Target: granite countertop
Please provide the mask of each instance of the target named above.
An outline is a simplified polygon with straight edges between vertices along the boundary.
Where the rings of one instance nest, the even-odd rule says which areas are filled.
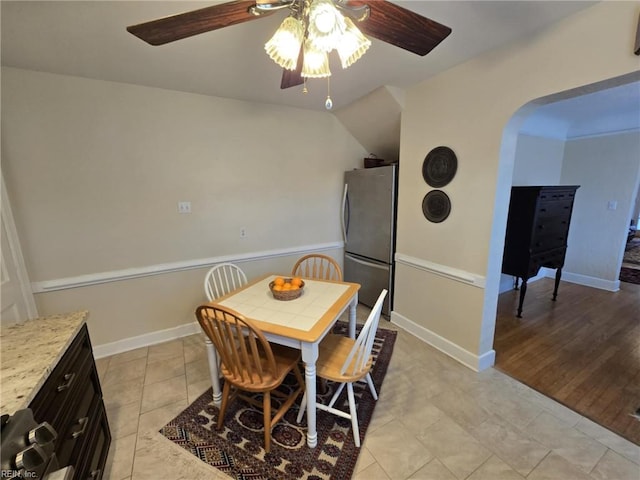
[[[3,326],[0,331],[0,414],[12,414],[19,409],[26,408],[49,376],[86,321],[89,311],[79,311],[73,313],[54,315],[28,320],[23,323],[9,326]]]

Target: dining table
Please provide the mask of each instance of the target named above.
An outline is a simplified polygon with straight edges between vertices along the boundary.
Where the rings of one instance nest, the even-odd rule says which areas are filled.
[[[300,350],[305,370],[305,375],[307,410],[307,445],[311,448],[316,448],[318,439],[316,424],[316,362],[318,357],[319,345],[345,311],[349,309],[348,335],[355,339],[356,323],[356,310],[360,284],[341,281],[302,278],[304,285],[301,296],[292,300],[279,300],[274,297],[269,287],[270,282],[279,277],[290,278],[290,275],[274,274],[267,274],[211,302],[234,310],[250,320],[263,332],[268,341]],[[206,341],[214,404],[220,405],[222,396],[218,366],[218,356],[211,342]]]

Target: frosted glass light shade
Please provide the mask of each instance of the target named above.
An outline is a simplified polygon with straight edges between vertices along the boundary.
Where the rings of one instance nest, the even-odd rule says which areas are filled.
[[[301,74],[302,77],[309,78],[323,78],[331,75],[327,53],[313,47],[315,46],[307,39],[304,43],[304,59]]]
[[[346,24],[346,31],[342,36],[341,40],[336,48],[343,68],[347,68],[358,60],[367,50],[371,46],[371,41],[365,37],[355,25],[351,19],[347,17],[344,19]]]
[[[344,16],[338,11],[331,0],[315,0],[310,7],[308,17],[308,37],[312,42],[315,48],[328,53],[339,45],[347,27]]]
[[[267,53],[277,64],[286,69],[291,70],[295,70],[304,34],[305,24],[300,20],[290,16],[285,19],[272,37],[265,45],[265,49]]]

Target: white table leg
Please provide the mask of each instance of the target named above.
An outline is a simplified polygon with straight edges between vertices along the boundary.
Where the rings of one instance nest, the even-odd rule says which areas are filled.
[[[355,340],[356,336],[356,312],[358,301],[358,297],[357,292],[353,298],[351,303],[349,307],[349,337]]]
[[[314,343],[308,344],[302,343],[302,358],[305,364],[305,376],[306,390],[307,410],[306,408],[308,430],[307,435],[307,441],[308,447],[313,448],[317,446],[318,437],[316,423],[316,361],[318,357],[318,344]]]
[[[211,340],[205,335],[205,343],[206,347],[211,379],[213,394],[213,398],[214,404],[219,406],[221,403],[222,394],[221,392],[219,375],[218,368],[218,358],[216,350]]]

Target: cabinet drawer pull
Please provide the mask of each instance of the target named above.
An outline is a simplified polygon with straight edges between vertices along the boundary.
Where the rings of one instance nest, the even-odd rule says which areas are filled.
[[[101,470],[102,469],[96,469],[98,470],[93,470],[87,478],[87,480],[94,480],[98,478],[100,478]]]
[[[31,445],[17,454],[14,461],[17,469],[33,470],[45,464],[48,458],[47,453],[37,444],[35,445]]]
[[[75,432],[72,433],[72,437],[75,439],[83,435],[87,429],[89,417],[84,417],[79,419],[77,423],[82,427],[79,431]]]
[[[53,427],[47,422],[43,422],[28,432],[27,437],[29,444],[37,444],[43,446],[48,444],[54,441],[57,437],[57,433]]]
[[[72,384],[76,376],[76,373],[68,373],[64,375],[64,377],[65,383],[62,384],[57,387],[58,392],[61,392],[69,388]]]

